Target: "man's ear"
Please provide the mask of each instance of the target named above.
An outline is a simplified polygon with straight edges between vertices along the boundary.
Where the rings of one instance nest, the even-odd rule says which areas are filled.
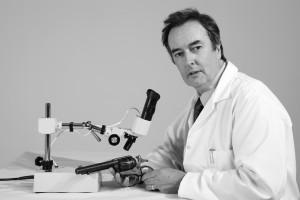
[[[221,59],[222,54],[221,49],[221,44],[217,44],[219,45],[216,45],[216,54],[218,59]]]

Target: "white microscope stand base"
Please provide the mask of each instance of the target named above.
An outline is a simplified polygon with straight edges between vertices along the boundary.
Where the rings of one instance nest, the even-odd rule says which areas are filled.
[[[43,192],[47,193],[64,192],[69,193],[90,192],[98,192],[101,185],[101,181],[102,177],[100,171],[99,173],[95,173],[88,175],[79,175],[75,174],[75,169],[69,168],[64,168],[62,169],[54,169],[53,172],[39,172],[34,174],[34,183],[33,192],[38,193]]]

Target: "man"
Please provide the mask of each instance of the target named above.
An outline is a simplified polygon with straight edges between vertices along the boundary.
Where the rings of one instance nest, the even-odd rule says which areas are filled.
[[[220,199],[224,200],[243,199],[268,199],[295,200],[300,198],[296,180],[296,171],[295,154],[291,120],[286,110],[270,90],[261,82],[239,72],[237,68],[225,58],[220,38],[219,28],[213,19],[207,15],[201,14],[195,9],[186,9],[171,14],[165,21],[162,38],[163,43],[186,84],[194,88],[196,92],[186,108],[168,128],[164,140],[164,144],[149,154],[149,161],[154,170],[145,174],[142,178],[147,190],[158,190],[164,193],[178,193],[179,197],[194,199]],[[197,118],[197,112],[202,112]]]

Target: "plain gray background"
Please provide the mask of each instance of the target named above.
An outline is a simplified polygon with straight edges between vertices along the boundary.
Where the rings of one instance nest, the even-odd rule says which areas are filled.
[[[110,146],[104,136],[99,144],[92,136],[83,137],[75,133],[64,133],[53,146],[52,151],[111,151],[123,154],[148,152],[162,142],[164,132],[168,125],[186,105],[194,90],[185,85],[161,43],[162,22],[171,12],[188,7],[196,7],[199,11],[209,14],[214,17],[220,27],[225,56],[243,72],[264,82],[282,102],[292,118],[298,167],[298,184],[300,179],[300,146],[299,78],[299,66],[300,4],[298,0],[278,1],[270,0],[258,1],[225,1],[153,0],[149,1],[135,0],[67,0],[63,1],[53,0],[44,1],[36,0],[0,0],[0,123],[1,127],[0,146],[0,167],[9,162],[25,151],[44,151],[44,137],[37,132],[37,119],[45,115],[45,102],[52,103],[52,116],[64,122],[81,122],[89,120],[96,124],[104,124],[109,125],[119,121],[128,108],[136,107],[142,110],[146,97],[146,92],[149,87],[161,94],[153,120],[149,135],[138,139],[129,152],[123,150],[124,138],[117,147]],[[130,128],[135,112],[131,112],[121,126]]]

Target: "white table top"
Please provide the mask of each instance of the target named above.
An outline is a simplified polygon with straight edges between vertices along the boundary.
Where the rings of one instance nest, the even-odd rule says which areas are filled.
[[[5,181],[0,181],[0,199],[4,199],[6,200],[13,199],[30,200],[41,199],[45,200],[50,199],[90,199],[88,200],[97,199],[106,199],[111,200],[120,199],[124,200],[128,199],[132,200],[137,199],[141,199],[145,200],[152,199],[156,200],[165,199],[180,199],[177,194],[165,194],[155,191],[146,191],[143,185],[139,185],[131,187],[123,187],[117,184],[112,175],[105,169],[102,173],[102,185],[98,193],[33,193],[33,180]],[[126,156],[115,153],[103,152],[59,152],[52,155],[55,162],[60,166],[76,168],[79,165],[85,166],[91,164],[110,160],[117,157]],[[10,163],[1,168],[0,169],[0,178],[9,178],[32,175],[36,172],[40,171],[40,167],[35,166],[34,161],[37,156],[44,156],[41,154],[30,152],[25,152]],[[137,156],[132,154],[125,154],[128,155]]]

